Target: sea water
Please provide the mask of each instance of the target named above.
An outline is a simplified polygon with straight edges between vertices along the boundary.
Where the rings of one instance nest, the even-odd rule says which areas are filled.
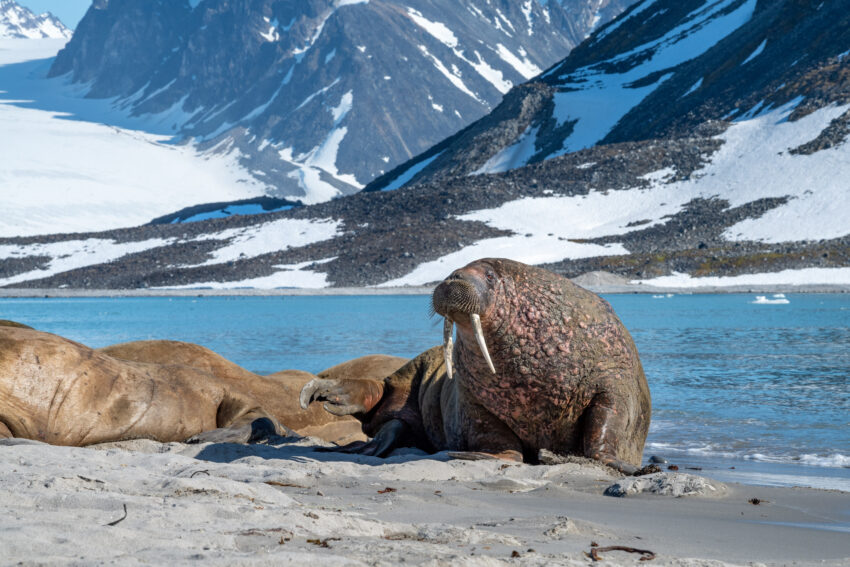
[[[788,294],[786,304],[754,303],[754,295],[606,295],[637,343],[652,395],[653,416],[644,457],[659,456],[683,470],[696,469],[709,476],[753,484],[802,485],[850,490],[850,294]],[[436,317],[430,317],[428,296],[277,296],[273,297],[92,298],[0,299],[0,319],[12,319],[95,347],[135,340],[164,338],[198,343],[255,372],[265,374],[288,368],[317,372],[347,359],[375,352],[411,357],[440,342],[443,323]]]

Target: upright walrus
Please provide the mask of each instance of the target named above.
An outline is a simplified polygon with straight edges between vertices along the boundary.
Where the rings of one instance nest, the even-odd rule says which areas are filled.
[[[465,457],[490,456],[534,462],[540,450],[591,457],[630,475],[639,467],[651,413],[650,394],[635,345],[608,303],[598,296],[549,271],[504,259],[481,259],[455,271],[433,291],[433,310],[445,318],[444,346],[428,350],[384,380],[312,380],[301,393],[302,408],[315,400],[325,400],[328,411],[356,415],[373,440],[353,451],[382,456],[398,445],[414,445],[427,450],[466,451]],[[454,325],[458,329],[456,342],[452,341]]]

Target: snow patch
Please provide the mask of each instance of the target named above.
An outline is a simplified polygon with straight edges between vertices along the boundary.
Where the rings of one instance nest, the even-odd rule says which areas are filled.
[[[423,285],[441,280],[457,268],[483,257],[504,257],[530,264],[538,264],[589,257],[628,254],[621,244],[606,245],[584,244],[560,240],[543,234],[533,234],[529,236],[521,235],[491,238],[479,241],[456,252],[449,254],[431,262],[424,263],[405,276],[382,283],[377,287],[389,287],[413,285]]]
[[[769,273],[749,274],[734,276],[702,277],[695,278],[687,274],[675,272],[671,275],[645,280],[637,280],[630,283],[636,283],[661,287],[682,287],[687,288],[704,287],[757,286],[761,285],[786,286],[817,284],[838,285],[850,285],[850,268],[805,268],[796,270],[792,269]]]
[[[260,32],[260,36],[267,42],[275,42],[279,41],[280,37],[278,30],[279,22],[276,18],[272,21],[268,17],[264,17],[265,22],[270,26],[267,32]]]
[[[440,22],[434,22],[427,19],[418,11],[412,8],[408,7],[408,15],[416,24],[443,44],[450,48],[454,48],[458,46],[458,40],[455,34],[444,24]]]
[[[521,75],[525,78],[529,79],[540,74],[541,69],[526,57],[521,59],[515,55],[507,48],[503,44],[499,43],[496,50],[498,54],[504,61],[510,65]]]
[[[703,78],[702,77],[696,81],[680,98],[683,98],[691,94],[697,90],[701,87],[703,82]]]
[[[247,288],[260,289],[297,288],[319,289],[330,285],[327,279],[327,274],[320,272],[304,269],[315,264],[324,264],[337,258],[333,257],[328,259],[288,265],[276,265],[272,266],[278,271],[271,275],[234,281],[222,282],[213,281],[196,283],[180,286],[161,287],[156,289],[241,289]]]
[[[258,256],[282,250],[304,246],[333,238],[339,234],[341,222],[330,219],[316,220],[294,219],[278,219],[261,225],[232,229],[206,235],[193,239],[197,241],[214,239],[219,240],[231,240],[230,243],[214,251],[211,258],[198,266],[209,266]]]
[[[331,109],[335,124],[338,124],[346,116],[353,106],[353,91],[347,91],[341,98],[339,105]]]
[[[466,86],[460,77],[460,73],[455,66],[455,73],[450,72],[442,62],[435,56],[431,54],[425,46],[420,44],[419,49],[426,58],[430,59],[436,68],[457,88],[481,104],[487,106],[485,102],[482,100]]]
[[[50,258],[44,268],[31,271],[0,279],[0,286],[6,286],[27,281],[50,277],[63,272],[97,264],[107,263],[127,255],[175,243],[175,239],[152,239],[144,241],[119,243],[110,239],[89,238],[84,240],[73,240],[53,243],[20,245],[0,245],[0,258],[21,258],[45,256]]]
[[[535,147],[535,143],[539,129],[539,125],[534,127],[527,127],[525,131],[521,134],[513,144],[503,149],[493,156],[483,165],[478,169],[469,175],[476,175],[505,172],[515,168],[520,167],[528,163],[531,158],[537,151]]]
[[[503,94],[507,93],[513,86],[512,82],[504,78],[502,72],[492,67],[483,59],[478,51],[474,51],[477,62],[466,60],[482,77],[493,85],[497,90]]]
[[[763,52],[764,48],[766,47],[767,39],[764,39],[759,45],[740,65],[745,65],[754,59]]]
[[[426,159],[415,164],[397,176],[391,183],[384,187],[381,191],[390,191],[395,190],[403,186],[413,179],[416,175],[427,167],[444,152],[440,152]]]
[[[582,68],[564,78],[561,85],[565,90],[554,95],[554,116],[558,124],[575,121],[572,133],[564,142],[563,149],[547,157],[552,157],[590,147],[602,140],[621,119],[671,76],[672,72],[662,75],[654,84],[635,88],[633,84],[649,75],[673,68],[700,55],[751,19],[757,0],[749,0],[736,7],[733,0],[712,3],[688,16],[683,23],[660,38],[611,59],[610,63],[623,63],[633,59],[642,61],[624,73],[607,74],[597,65]],[[617,20],[617,26],[648,7],[651,1],[641,5],[628,16]],[[605,30],[609,33],[616,25]]]

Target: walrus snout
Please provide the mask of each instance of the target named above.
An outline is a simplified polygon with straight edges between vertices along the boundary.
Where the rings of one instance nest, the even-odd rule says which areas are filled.
[[[437,286],[432,295],[432,303],[435,312],[441,316],[454,318],[458,314],[470,315],[481,313],[481,297],[475,286],[460,275],[453,274]]]
[[[436,287],[432,296],[432,304],[435,312],[445,318],[444,327],[444,351],[447,373],[449,378],[453,378],[453,365],[452,367],[454,321],[461,315],[468,316],[473,328],[477,343],[481,352],[491,371],[495,374],[495,369],[488,351],[483,333],[480,316],[482,309],[482,294],[471,278],[461,271],[456,271]]]

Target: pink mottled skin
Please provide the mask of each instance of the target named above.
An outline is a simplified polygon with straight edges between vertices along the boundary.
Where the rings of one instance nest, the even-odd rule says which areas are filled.
[[[427,351],[385,380],[382,401],[368,406],[362,416],[365,431],[380,437],[383,424],[394,423],[396,441],[416,444],[424,449],[444,449],[534,461],[540,449],[591,457],[631,475],[639,467],[651,412],[649,391],[633,340],[606,301],[553,272],[503,259],[482,259],[452,273],[433,293],[435,312],[456,322],[457,336],[454,349],[454,380],[447,377],[440,347]],[[470,314],[479,314],[485,339],[496,373],[490,370],[476,343]],[[351,384],[343,387],[352,393],[364,387]],[[393,447],[384,434],[381,448]]]

